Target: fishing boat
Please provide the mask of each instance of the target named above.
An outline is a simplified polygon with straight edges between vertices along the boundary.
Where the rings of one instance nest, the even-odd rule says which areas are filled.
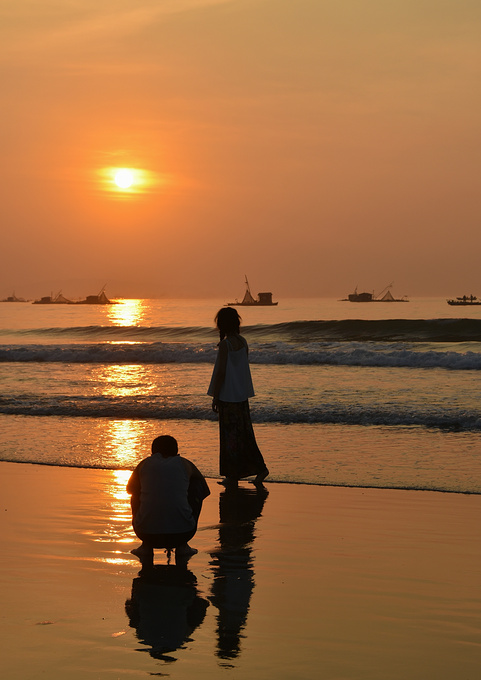
[[[105,295],[105,285],[97,295],[91,295],[82,300],[78,300],[74,301],[67,298],[60,292],[54,296],[52,295],[43,297],[33,302],[33,304],[58,304],[81,305],[104,305],[117,304],[116,301],[112,301]]]
[[[13,293],[12,296],[8,296],[7,298],[0,300],[0,302],[26,302],[28,301],[23,298],[18,297],[14,294],[16,293]]]
[[[105,285],[97,295],[93,295],[87,296],[84,300],[76,301],[75,304],[82,304],[82,305],[86,304],[90,305],[97,304],[105,305],[116,304],[116,302],[109,300],[105,293]]]
[[[348,295],[348,298],[343,301],[358,302],[373,302],[373,293],[366,292],[360,293],[357,292],[357,286],[354,292]]]
[[[239,302],[237,299],[235,302],[226,303],[230,306],[274,306],[278,305],[278,302],[272,302],[272,292],[266,292],[258,293],[257,298],[254,298],[251,293],[249,283],[246,275],[245,277],[246,291],[243,300]]]
[[[467,296],[466,295],[453,299],[447,299],[447,303],[452,306],[472,306],[481,305],[481,300],[478,300],[476,296],[472,295]]]
[[[389,289],[394,285],[392,283],[387,286],[377,295],[367,292],[358,293],[356,286],[354,293],[349,294],[347,298],[342,301],[359,302],[408,302],[408,299],[405,295],[401,298],[395,298]]]
[[[34,301],[33,304],[74,304],[72,300],[67,299],[60,290],[55,296],[51,294],[50,296],[45,296],[39,299]]]

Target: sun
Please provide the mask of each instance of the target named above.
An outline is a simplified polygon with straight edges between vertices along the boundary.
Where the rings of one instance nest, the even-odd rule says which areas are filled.
[[[119,169],[116,173],[114,177],[115,184],[121,189],[127,189],[131,187],[134,182],[134,176],[132,172],[128,169]]]
[[[128,200],[139,198],[155,191],[163,190],[173,182],[170,175],[144,168],[131,161],[132,165],[125,166],[117,165],[112,165],[99,168],[95,171],[96,177],[96,182],[100,184],[100,190],[111,197],[120,200]]]

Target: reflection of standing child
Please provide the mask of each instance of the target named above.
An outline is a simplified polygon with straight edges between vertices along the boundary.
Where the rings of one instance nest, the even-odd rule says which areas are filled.
[[[251,421],[248,398],[254,396],[254,392],[248,360],[248,346],[246,340],[240,334],[240,316],[233,307],[226,307],[219,310],[215,319],[220,338],[218,353],[208,393],[213,398],[212,407],[219,416],[220,448],[220,474],[225,477],[224,483],[236,482],[241,478],[256,475],[254,483],[261,484],[269,473],[257,444]]]
[[[127,486],[127,492],[131,494],[132,520],[134,531],[142,541],[142,546],[131,551],[144,562],[153,563],[153,548],[176,549],[176,556],[189,556],[198,552],[187,544],[195,534],[203,500],[210,494],[206,481],[194,464],[178,455],[178,442],[168,434],[155,438],[152,444],[152,455],[140,462],[132,473]]]

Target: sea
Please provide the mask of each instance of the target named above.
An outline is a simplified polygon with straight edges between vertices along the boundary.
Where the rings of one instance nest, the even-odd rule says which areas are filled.
[[[251,367],[256,395],[250,402],[254,428],[273,483],[414,489],[471,494],[481,494],[481,307],[450,307],[444,298],[421,298],[403,302],[354,303],[333,299],[281,299],[276,307],[237,307],[242,317],[242,332],[249,344]],[[215,314],[227,301],[220,299],[122,299],[111,305],[39,305],[17,302],[0,303],[0,461],[129,471],[150,452],[150,442],[161,433],[176,436],[181,454],[192,460],[207,477],[218,478],[218,422],[206,393],[216,355],[218,338],[214,323]]]

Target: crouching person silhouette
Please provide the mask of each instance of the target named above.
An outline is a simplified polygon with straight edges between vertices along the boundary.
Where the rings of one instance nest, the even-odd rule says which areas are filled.
[[[211,493],[203,476],[193,463],[178,454],[178,445],[176,439],[168,435],[158,436],[152,443],[151,455],[140,462],[132,473],[127,486],[127,491],[131,496],[132,522],[135,533],[142,542],[141,546],[130,551],[141,560],[143,567],[153,566],[154,549],[159,548],[166,549],[170,561],[171,550],[175,550],[176,562],[179,557],[186,559],[198,551],[189,546],[188,541],[195,535],[203,500]]]

